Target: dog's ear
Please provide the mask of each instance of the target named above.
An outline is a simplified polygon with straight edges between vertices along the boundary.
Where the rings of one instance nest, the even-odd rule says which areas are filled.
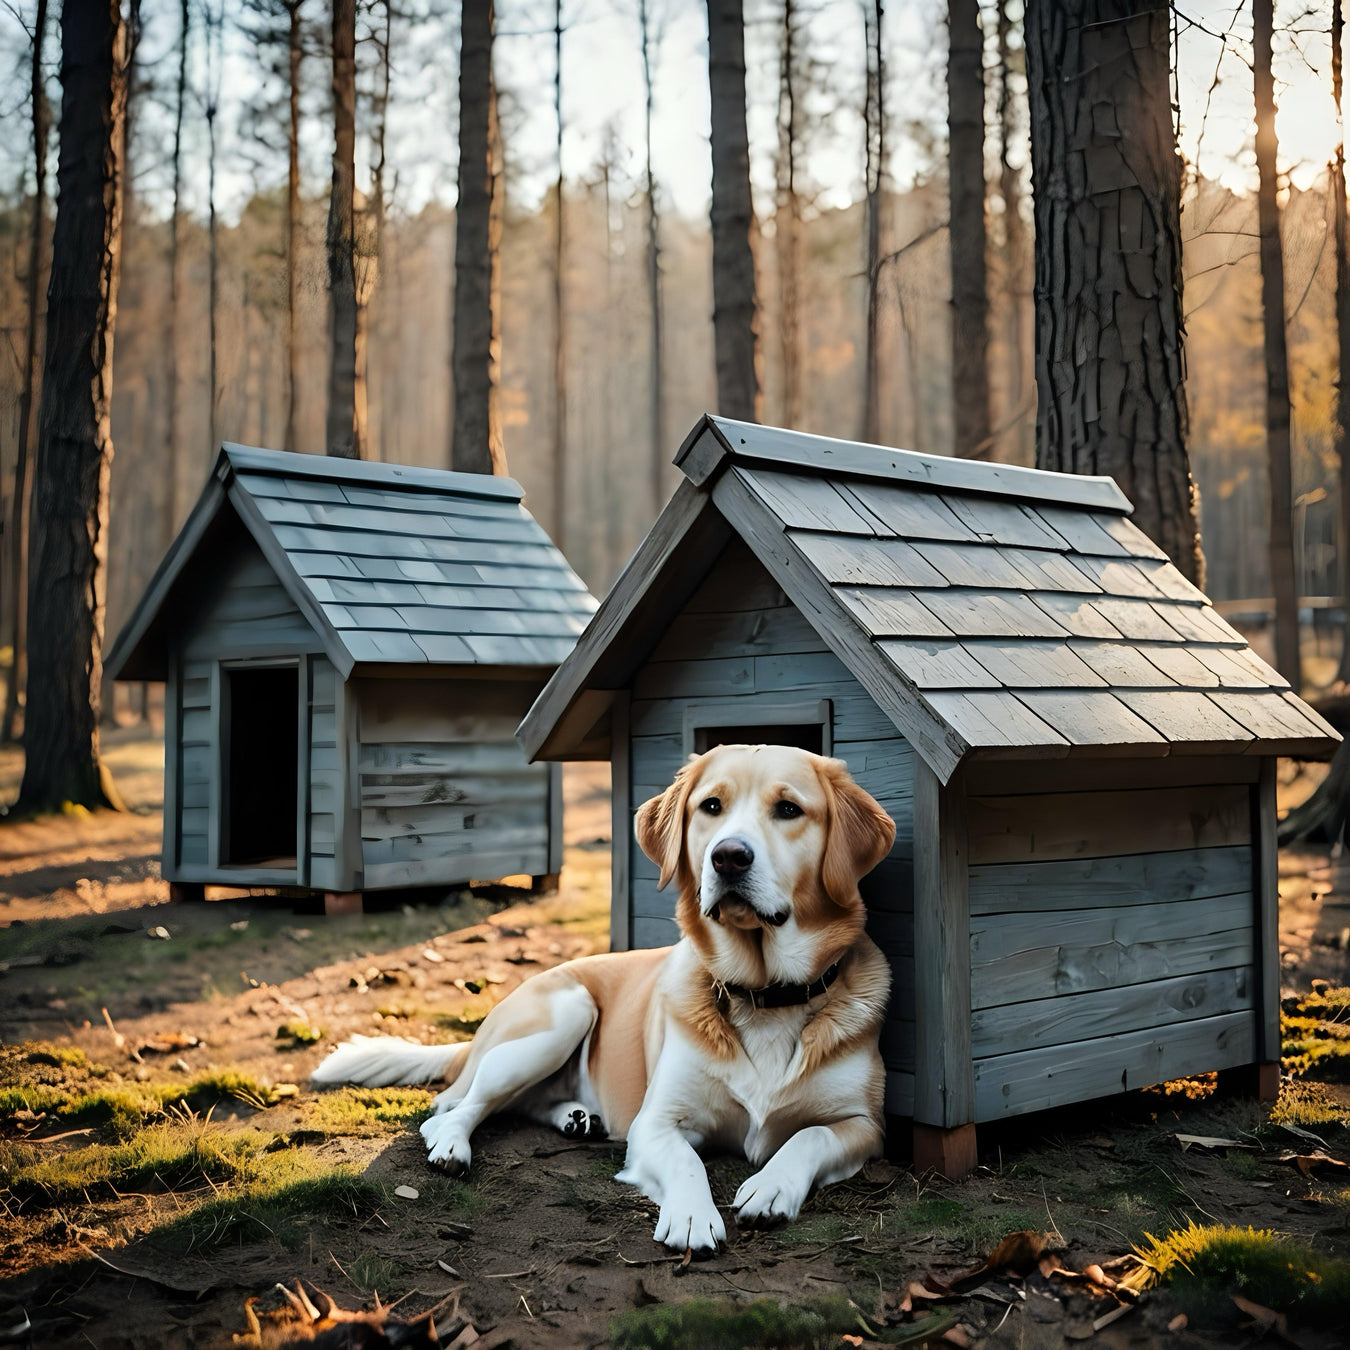
[[[658,889],[664,889],[681,870],[687,868],[685,856],[685,818],[688,799],[693,786],[701,757],[693,758],[679,770],[671,786],[659,795],[646,801],[637,811],[634,824],[636,838],[645,855],[660,867]]]
[[[822,865],[822,882],[829,899],[842,907],[848,904],[856,893],[857,885],[890,851],[896,831],[895,822],[878,802],[854,782],[842,760],[819,759],[816,765],[827,797],[829,813],[826,844]]]

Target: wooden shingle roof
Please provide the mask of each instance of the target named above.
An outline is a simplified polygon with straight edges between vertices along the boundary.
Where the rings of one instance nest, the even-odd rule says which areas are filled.
[[[690,530],[716,537],[710,511],[736,532],[944,781],[964,758],[1203,753],[1328,755],[1338,739],[1129,519],[1130,504],[1113,481],[887,450],[709,417],[698,424],[676,458],[688,480],[612,592],[570,658],[555,674],[520,731],[527,751],[566,757],[604,713],[594,691],[619,687],[633,656],[615,660],[618,637],[641,646],[644,629],[658,627],[649,605],[682,605],[690,561],[680,539]]]
[[[224,515],[235,514],[316,631],[344,677],[358,664],[460,665],[553,667],[567,655],[595,608],[595,601],[542,528],[521,505],[522,489],[510,479],[224,445],[208,485],[109,654],[107,668],[115,678],[161,678],[165,661],[164,631],[171,601]]]

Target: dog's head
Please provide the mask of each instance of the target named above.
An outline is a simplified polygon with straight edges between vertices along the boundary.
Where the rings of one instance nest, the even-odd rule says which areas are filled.
[[[890,851],[896,825],[882,807],[852,780],[844,763],[790,747],[729,745],[691,759],[663,794],[644,803],[634,823],[639,846],[660,868],[660,887],[676,880],[681,892],[676,914],[682,929],[706,953],[760,950],[768,979],[813,978],[817,958],[811,936],[842,950],[861,932],[864,916],[857,883]]]

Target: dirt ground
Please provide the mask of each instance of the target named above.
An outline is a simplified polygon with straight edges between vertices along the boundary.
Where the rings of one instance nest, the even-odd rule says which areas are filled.
[[[1312,1127],[1334,1156],[1350,1157],[1350,1087],[1299,1085],[1276,1108],[1217,1096],[1195,1083],[981,1131],[981,1168],[960,1184],[912,1172],[902,1154],[812,1198],[798,1222],[772,1232],[731,1231],[720,1255],[683,1266],[651,1241],[655,1207],[613,1179],[621,1149],[605,1141],[576,1142],[522,1121],[493,1120],[476,1135],[473,1171],[459,1182],[428,1170],[414,1125],[430,1093],[313,1093],[306,1076],[331,1046],[354,1031],[443,1041],[469,1035],[493,1002],[538,969],[607,946],[609,811],[605,766],[568,768],[566,862],[560,894],[540,899],[506,885],[422,898],[357,916],[326,918],[274,897],[241,895],[173,906],[158,875],[161,744],[130,727],[110,733],[107,755],[131,811],[0,824],[0,1087],[30,1085],[47,1108],[0,1111],[0,1342],[14,1306],[26,1310],[37,1346],[217,1346],[245,1329],[244,1299],[280,1306],[276,1283],[304,1278],[352,1309],[379,1298],[411,1316],[446,1300],[478,1331],[481,1348],[606,1346],[623,1314],[689,1299],[811,1301],[846,1295],[869,1321],[859,1335],[900,1339],[910,1281],[938,1282],[977,1265],[1008,1232],[1049,1233],[1064,1265],[1080,1271],[1193,1219],[1292,1233],[1330,1254],[1350,1253],[1350,1179],[1329,1166],[1303,1173],[1280,1153],[1316,1147],[1287,1126]],[[1095,1304],[1040,1297],[1034,1272],[1020,1296],[993,1284],[940,1304],[931,1335],[996,1347],[1056,1347],[1086,1337],[1103,1346],[1246,1344],[1230,1309],[1211,1335],[1165,1330],[1177,1308],[1158,1294],[1093,1334]],[[1318,978],[1346,984],[1350,941],[1350,872],[1323,850],[1291,854],[1281,865],[1283,976],[1291,996]],[[727,1205],[749,1166],[721,1157],[709,1165],[716,1199]],[[18,759],[0,753],[0,799],[17,789]],[[1306,1350],[1349,1343],[1337,1333],[1299,1331]],[[1237,1140],[1243,1147],[1182,1146],[1178,1134]],[[1290,770],[1281,793],[1291,803],[1312,787]]]

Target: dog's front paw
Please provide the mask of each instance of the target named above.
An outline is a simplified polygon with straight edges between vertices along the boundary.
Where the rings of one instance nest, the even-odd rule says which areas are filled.
[[[460,1175],[468,1170],[471,1160],[471,1150],[469,1139],[449,1115],[434,1115],[422,1124],[420,1131],[428,1148],[428,1162],[441,1167],[452,1175]]]
[[[808,1189],[782,1175],[775,1175],[768,1167],[748,1178],[741,1186],[734,1197],[733,1206],[737,1212],[737,1222],[745,1226],[786,1222],[796,1218],[805,1200]]]
[[[714,1252],[726,1236],[725,1224],[717,1208],[710,1201],[703,1205],[691,1205],[675,1202],[662,1205],[653,1239],[681,1253],[691,1248],[696,1252]]]

